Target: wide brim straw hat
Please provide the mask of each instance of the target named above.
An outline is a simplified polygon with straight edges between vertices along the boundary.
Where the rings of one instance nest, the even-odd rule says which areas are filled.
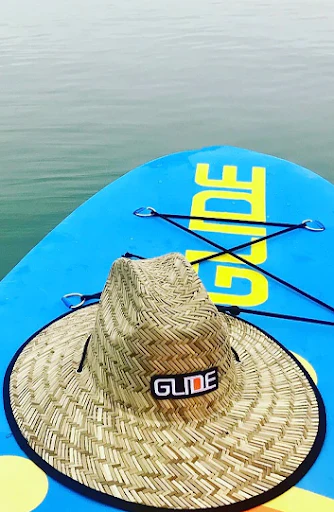
[[[218,312],[198,276],[182,255],[173,253],[161,257],[136,261],[122,257],[114,262],[99,303],[79,309],[56,320],[31,337],[19,350],[7,371],[5,382],[5,404],[7,416],[16,439],[31,459],[50,475],[69,487],[94,499],[127,510],[146,510],[152,508],[191,510],[210,510],[221,507],[225,511],[244,511],[272,499],[296,483],[310,468],[320,451],[325,432],[325,414],[320,394],[307,373],[291,353],[267,334],[249,323]]]

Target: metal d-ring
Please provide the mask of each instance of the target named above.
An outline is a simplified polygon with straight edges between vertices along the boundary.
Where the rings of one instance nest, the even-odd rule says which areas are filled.
[[[65,305],[67,307],[70,309],[76,309],[80,307],[84,304],[86,300],[83,294],[75,292],[71,293],[69,293],[63,296],[61,299]],[[75,305],[73,305],[66,299],[71,297],[78,297],[81,299],[79,303]]]
[[[153,207],[147,206],[149,207],[141,207],[134,211],[133,214],[139,217],[148,217],[153,216],[157,213],[155,209]],[[141,212],[146,212],[144,211],[149,211],[149,213],[143,213]]]
[[[316,231],[320,232],[325,230],[325,227],[320,221],[311,219],[307,219],[302,222],[303,226],[304,224],[305,229],[307,229],[311,231]],[[311,227],[307,224],[309,223],[313,223],[316,224],[317,227]]]

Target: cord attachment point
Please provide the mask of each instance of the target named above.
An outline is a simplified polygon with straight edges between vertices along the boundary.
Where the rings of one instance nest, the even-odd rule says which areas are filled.
[[[320,221],[311,219],[307,219],[303,221],[302,224],[304,224],[304,228],[309,230],[311,231],[315,231],[320,232],[325,230],[325,227]]]
[[[74,293],[69,293],[64,295],[61,299],[67,308],[74,310],[81,307],[85,302],[86,300],[82,293],[72,292]],[[78,304],[70,304],[72,303],[66,299],[70,298],[72,297],[79,297],[80,301]]]
[[[147,207],[141,207],[137,209],[133,212],[134,215],[138,217],[149,217],[157,215],[155,214],[157,213],[155,209],[149,206]]]

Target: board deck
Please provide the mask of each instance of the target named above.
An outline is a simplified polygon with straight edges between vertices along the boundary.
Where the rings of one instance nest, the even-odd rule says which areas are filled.
[[[334,307],[334,281],[333,264],[334,242],[334,186],[310,171],[281,159],[237,148],[222,146],[173,154],[140,166],[109,185],[81,206],[43,239],[0,283],[0,311],[2,339],[0,346],[0,371],[2,379],[15,352],[32,334],[67,310],[60,297],[69,292],[94,293],[102,289],[112,262],[127,251],[148,258],[175,251],[183,253],[191,261],[219,250],[157,217],[139,218],[132,213],[140,207],[150,206],[163,213],[248,220],[264,220],[297,224],[306,219],[318,219],[326,228],[321,232],[299,229],[245,249],[239,252],[246,260],[265,269]],[[254,509],[258,512],[334,512],[334,497],[332,460],[334,455],[334,404],[332,378],[333,356],[333,327],[244,314],[242,318],[257,325],[281,342],[298,357],[317,384],[323,397],[327,413],[327,431],[324,446],[315,464],[297,485],[271,502]],[[197,269],[214,303],[237,305],[244,308],[316,318],[333,321],[334,314],[229,255],[198,264]],[[68,511],[97,512],[115,509],[85,498],[54,481],[28,461],[11,434],[2,404],[0,410],[0,510],[6,512],[28,512],[37,507],[40,512]],[[252,225],[220,223],[208,220],[184,220],[179,222],[215,242],[230,248],[274,232],[281,228]]]

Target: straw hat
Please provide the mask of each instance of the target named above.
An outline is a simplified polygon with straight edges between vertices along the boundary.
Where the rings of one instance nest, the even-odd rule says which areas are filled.
[[[7,372],[5,387],[6,410],[14,435],[27,454],[48,473],[68,486],[95,499],[126,510],[137,510],[158,507],[165,509],[209,509],[220,507],[225,511],[247,510],[276,496],[296,483],[312,465],[321,448],[325,427],[324,410],[320,395],[308,375],[291,354],[272,338],[252,325],[219,312],[210,299],[200,279],[182,255],[173,253],[161,257],[137,261],[121,258],[114,262],[99,303],[61,317],[31,337],[15,356]]]

